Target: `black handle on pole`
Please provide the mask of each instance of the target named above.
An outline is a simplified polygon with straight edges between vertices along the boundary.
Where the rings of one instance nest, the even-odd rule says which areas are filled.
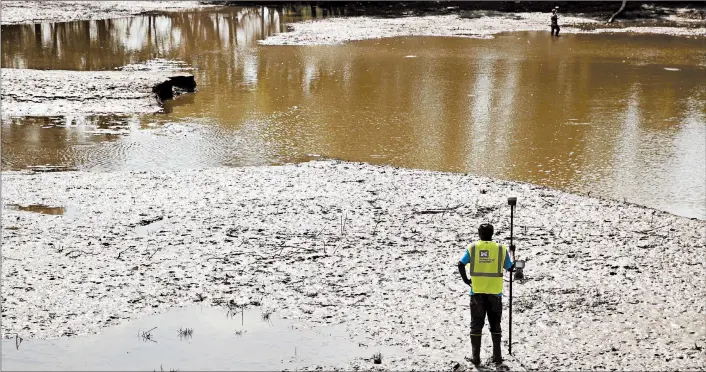
[[[512,354],[512,301],[513,297],[512,296],[513,274],[514,273],[510,272],[510,286],[509,309],[509,328],[508,333],[509,337],[508,342],[508,351],[511,356]],[[511,213],[510,236],[510,249],[513,255],[513,262],[515,258],[514,253],[513,234],[514,214],[514,210],[516,205],[517,199],[516,197],[508,197],[508,203],[511,208]]]

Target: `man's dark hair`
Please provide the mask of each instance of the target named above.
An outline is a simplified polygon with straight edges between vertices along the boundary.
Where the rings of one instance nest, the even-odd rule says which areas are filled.
[[[488,223],[484,223],[479,226],[478,231],[480,239],[484,241],[488,241],[492,240],[492,237],[494,233],[494,229],[492,225]]]

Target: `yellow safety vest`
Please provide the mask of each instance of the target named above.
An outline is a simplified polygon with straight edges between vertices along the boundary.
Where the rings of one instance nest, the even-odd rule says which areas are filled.
[[[471,244],[467,247],[470,257],[470,263],[466,265],[469,269],[472,282],[472,289],[474,294],[498,294],[502,293],[503,287],[503,267],[506,253],[506,249],[503,245],[490,241],[480,241]]]

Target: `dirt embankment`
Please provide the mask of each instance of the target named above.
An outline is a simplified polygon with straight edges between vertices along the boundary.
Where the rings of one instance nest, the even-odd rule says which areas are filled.
[[[197,8],[207,6],[198,1],[1,1],[2,25],[53,22],[66,22],[70,21],[117,18],[125,17],[152,12],[175,11]]]
[[[385,356],[384,366],[373,366],[372,361],[355,360],[345,367],[434,370],[468,366],[469,333],[468,289],[457,276],[456,265],[467,243],[476,239],[476,225],[488,221],[495,225],[496,239],[508,243],[509,215],[506,196],[519,196],[514,229],[518,256],[527,261],[526,280],[514,285],[513,350],[517,357],[510,365],[542,370],[553,369],[697,370],[706,365],[705,285],[693,275],[705,271],[706,221],[689,219],[630,204],[570,194],[533,185],[467,175],[380,167],[355,163],[325,161],[272,167],[228,168],[173,172],[60,173],[28,174],[9,172],[2,173],[3,203],[25,205],[40,204],[74,210],[68,215],[44,215],[3,207],[3,337],[47,338],[96,332],[115,323],[202,300],[215,306],[231,303],[248,306],[259,304],[287,318],[322,324],[344,324],[353,341],[404,347],[406,354]],[[483,357],[490,355],[490,339],[485,332]],[[502,328],[507,342],[507,312]]]
[[[36,116],[92,115],[147,113],[158,112],[162,110],[161,102],[183,92],[193,92],[196,85],[193,75],[189,73],[176,71],[143,70],[139,67],[130,66],[122,71],[73,71],[17,69],[2,69],[2,117]]]

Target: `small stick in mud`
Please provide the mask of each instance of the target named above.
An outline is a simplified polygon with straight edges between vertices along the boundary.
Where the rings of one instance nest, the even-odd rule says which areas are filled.
[[[372,235],[375,236],[377,231],[378,226],[382,221],[381,217],[381,213],[376,213],[376,215],[375,220],[374,218],[375,224],[374,229]]]
[[[345,227],[347,219],[347,211],[342,214],[341,217],[341,236],[344,235],[345,231]]]
[[[418,211],[414,211],[413,214],[422,214],[420,215],[429,214],[444,214],[447,212],[455,211],[457,209],[463,206],[463,204],[460,204],[454,207],[448,207],[448,204],[446,208],[430,209]]]
[[[75,249],[77,250],[71,250],[64,255],[70,258],[76,258],[84,254],[94,256],[100,254],[98,253],[92,253],[81,250]],[[73,253],[73,256],[69,256],[72,255]]]
[[[153,253],[149,255],[148,259],[150,259],[151,260],[157,252],[158,253],[161,249],[162,251],[162,247],[160,247],[156,249]]]
[[[640,231],[638,230],[634,230],[632,231],[636,233],[647,234],[653,231],[666,227],[670,226],[673,223],[671,222],[649,229]]]
[[[340,241],[334,248],[332,252],[332,255],[335,255],[336,253],[336,252],[341,245]]]
[[[129,247],[119,252],[117,258],[115,258],[119,260],[121,259],[121,255],[127,251],[131,249],[135,248],[135,246],[129,246]]]

